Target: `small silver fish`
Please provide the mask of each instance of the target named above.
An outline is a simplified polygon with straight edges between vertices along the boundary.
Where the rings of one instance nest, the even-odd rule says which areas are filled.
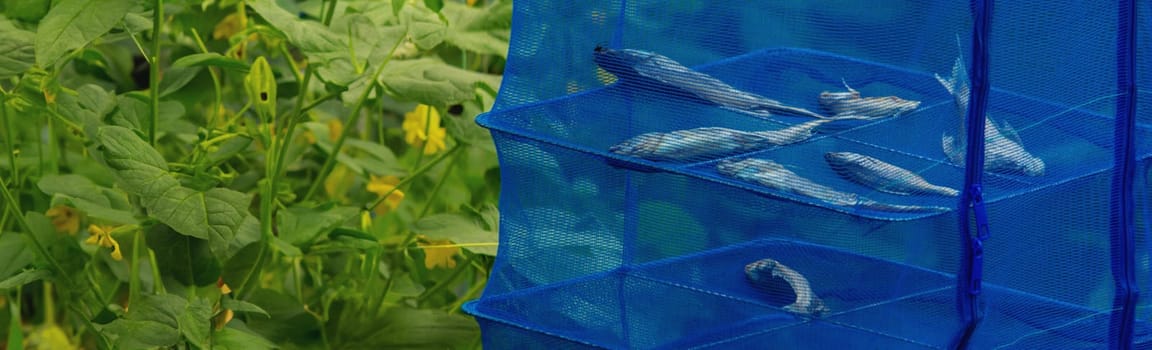
[[[822,119],[827,117],[805,109],[786,105],[778,101],[737,89],[709,75],[691,69],[665,56],[650,52],[631,49],[613,49],[597,46],[594,52],[594,60],[598,66],[615,75],[624,82],[638,83],[643,86],[656,88],[669,87],[731,110],[762,116],[769,116],[775,114],[809,117]]]
[[[820,119],[799,124],[778,130],[751,132],[718,127],[706,127],[666,132],[652,132],[639,135],[608,148],[610,152],[653,160],[687,161],[709,159],[772,146],[781,146],[802,141],[811,137],[815,128],[832,120]]]
[[[1022,174],[1030,176],[1042,176],[1045,172],[1045,164],[1043,160],[1031,154],[1024,149],[1022,142],[1015,130],[1006,121],[999,126],[985,114],[984,136],[985,140],[985,158],[984,167],[986,171],[1011,174]],[[958,136],[951,136],[945,132],[942,136],[942,149],[951,162],[957,165],[963,165],[967,148],[966,127],[964,123],[968,110],[970,93],[967,80],[967,74],[961,58],[957,58],[954,64],[951,77],[945,78],[937,74],[936,78],[948,91],[953,96],[960,122]]]
[[[816,183],[785,168],[781,165],[771,160],[750,158],[737,161],[731,160],[721,160],[717,166],[717,170],[720,174],[744,181],[756,183],[772,189],[812,198],[834,205],[852,208],[861,208],[871,210],[887,212],[932,212],[949,210],[947,208],[922,206],[901,205],[882,203],[863,197],[855,193],[839,191],[827,186]]]
[[[822,299],[818,297],[812,289],[809,282],[803,275],[773,259],[767,258],[747,264],[744,269],[746,278],[754,285],[760,286],[766,283],[772,278],[777,277],[786,281],[791,287],[796,297],[794,302],[783,307],[785,311],[797,314],[819,317],[830,311]]]
[[[847,179],[868,186],[883,192],[902,195],[925,194],[935,194],[945,196],[957,196],[960,191],[944,186],[933,185],[917,174],[910,171],[872,157],[850,152],[827,152],[824,157],[834,172]]]
[[[844,81],[844,86],[849,92],[822,92],[819,97],[819,103],[826,110],[832,113],[834,119],[852,116],[858,119],[878,119],[888,117],[897,117],[905,113],[915,110],[920,105],[920,101],[906,100],[896,96],[876,97],[861,97],[860,93],[852,88]]]

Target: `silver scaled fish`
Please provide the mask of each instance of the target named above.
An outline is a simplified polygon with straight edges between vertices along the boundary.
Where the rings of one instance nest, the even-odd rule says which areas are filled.
[[[830,311],[822,299],[818,297],[812,289],[808,280],[801,274],[795,270],[773,259],[767,258],[747,264],[744,269],[746,278],[755,286],[764,287],[773,278],[781,278],[789,284],[796,297],[794,302],[783,307],[785,311],[797,314],[819,317]]]
[[[812,198],[832,205],[853,208],[857,208],[885,212],[907,213],[912,212],[929,212],[944,211],[948,208],[937,207],[902,205],[883,203],[872,200],[854,193],[840,191],[824,185],[819,184],[801,176],[787,169],[783,166],[771,160],[750,158],[737,161],[731,160],[720,161],[717,166],[717,170],[720,174],[740,180],[759,184],[772,189],[784,192]]]
[[[883,192],[902,195],[925,194],[933,194],[945,196],[957,196],[960,192],[949,187],[934,185],[930,183],[918,174],[872,157],[850,152],[827,152],[825,156],[826,161],[837,174],[849,180],[875,189]]]
[[[609,148],[609,152],[653,160],[670,161],[689,161],[710,159],[773,146],[781,146],[802,141],[812,137],[814,128],[832,120],[822,119],[799,124],[778,130],[751,132],[719,127],[706,127],[666,132],[650,132],[633,137]]]
[[[999,126],[985,114],[984,136],[985,140],[985,156],[984,167],[985,171],[1010,174],[1022,174],[1030,176],[1042,176],[1045,172],[1045,164],[1043,160],[1031,154],[1025,150],[1018,134],[1006,121]],[[960,122],[959,132],[957,136],[951,136],[946,133],[942,134],[942,149],[951,162],[957,165],[963,165],[967,148],[966,127],[964,123],[968,108],[970,92],[965,68],[961,59],[958,57],[952,69],[952,76],[948,78],[941,77],[938,73],[935,77],[949,92],[953,96]]]
[[[593,58],[598,66],[615,75],[623,82],[636,84],[645,88],[669,91],[698,98],[731,110],[762,116],[768,116],[776,114],[820,118],[827,117],[803,108],[788,106],[778,101],[737,89],[709,75],[691,69],[665,56],[650,52],[631,49],[612,49],[597,45]]]
[[[896,117],[919,108],[920,101],[906,100],[896,96],[876,97],[861,97],[860,93],[852,88],[845,82],[843,83],[848,92],[822,92],[819,96],[819,102],[821,106],[832,114],[832,118],[854,117],[858,119],[878,119],[888,117]]]

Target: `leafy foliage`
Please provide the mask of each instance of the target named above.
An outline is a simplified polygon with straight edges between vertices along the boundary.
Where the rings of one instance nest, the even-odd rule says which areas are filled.
[[[460,312],[461,305],[481,293],[496,250],[498,171],[490,136],[472,120],[493,104],[509,42],[510,0],[315,0],[293,1],[263,0],[146,1],[132,0],[0,0],[0,141],[0,312],[0,333],[9,349],[28,347],[127,349],[177,348],[182,349],[470,348],[480,345],[476,322]]]

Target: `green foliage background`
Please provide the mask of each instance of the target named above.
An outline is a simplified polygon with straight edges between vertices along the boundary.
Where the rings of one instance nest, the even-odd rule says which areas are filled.
[[[60,349],[73,348],[281,349],[479,348],[479,331],[474,320],[460,312],[461,304],[481,294],[496,248],[499,172],[489,134],[472,120],[490,107],[498,88],[508,45],[512,3],[508,0],[0,0],[0,333],[5,340],[0,349]],[[415,133],[433,134],[441,125],[446,131],[445,148],[425,150],[434,141],[412,142]]]

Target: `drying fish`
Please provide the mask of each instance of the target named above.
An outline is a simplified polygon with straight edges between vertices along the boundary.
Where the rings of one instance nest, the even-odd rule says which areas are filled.
[[[834,119],[849,116],[853,116],[862,119],[876,119],[888,117],[895,117],[914,110],[920,105],[920,101],[906,100],[895,96],[877,97],[861,97],[860,93],[852,88],[844,81],[844,86],[849,92],[822,92],[819,97],[819,102],[821,106],[832,114]]]
[[[707,127],[667,132],[652,132],[636,136],[611,147],[609,152],[654,160],[665,160],[686,161],[708,159],[773,146],[787,145],[809,139],[813,134],[813,129],[832,120],[820,119],[777,130],[750,132],[719,127]]]
[[[827,186],[819,184],[796,174],[773,161],[752,158],[737,161],[725,160],[719,162],[717,169],[720,174],[741,180],[756,183],[772,189],[812,198],[837,206],[856,208],[887,212],[930,212],[947,210],[947,208],[888,204],[879,202],[866,198],[854,193],[839,191]]]
[[[631,49],[622,49],[618,50],[597,46],[594,52],[594,60],[598,66],[615,75],[622,81],[628,83],[635,83],[647,88],[669,90],[702,99],[728,109],[767,117],[775,114],[822,118],[826,117],[806,109],[786,105],[778,101],[737,89],[709,75],[691,69],[665,56],[650,52]]]
[[[1042,176],[1046,170],[1044,161],[1026,151],[1018,134],[1006,121],[999,126],[985,114],[984,136],[985,140],[985,156],[984,167],[986,171],[1002,173],[1018,173],[1030,176]],[[966,76],[966,71],[961,59],[957,58],[952,70],[952,77],[944,78],[937,74],[936,78],[948,91],[954,97],[954,101],[961,123],[958,136],[951,136],[946,133],[942,135],[942,147],[944,152],[953,164],[963,165],[967,147],[966,128],[964,121],[968,111],[970,93]]]
[[[774,259],[766,258],[747,264],[744,269],[745,274],[750,283],[759,287],[764,287],[773,278],[781,278],[787,282],[796,296],[796,301],[782,308],[786,311],[797,314],[819,317],[830,311],[823,301],[812,290],[809,282],[803,275],[791,268],[782,264]]]
[[[883,192],[904,195],[920,194],[924,193],[946,196],[957,196],[960,191],[944,186],[933,185],[917,174],[910,171],[882,161],[872,157],[850,152],[827,152],[824,157],[834,172],[847,179],[868,186]]]

